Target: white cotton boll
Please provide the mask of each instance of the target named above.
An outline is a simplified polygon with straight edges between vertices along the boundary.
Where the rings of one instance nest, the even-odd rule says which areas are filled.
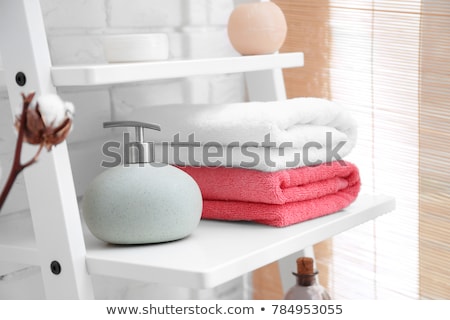
[[[73,119],[73,116],[75,112],[75,108],[73,104],[74,103],[69,102],[65,102],[65,114],[67,118]]]
[[[52,94],[46,94],[48,95],[43,95],[38,98],[37,102],[39,106],[39,110],[41,114],[43,120],[46,126],[58,127],[66,118],[66,104],[58,95]]]
[[[65,102],[65,111],[66,117],[72,120],[75,112],[75,108],[73,104],[74,103],[69,102]],[[72,121],[70,132],[72,132],[74,128],[74,125]]]

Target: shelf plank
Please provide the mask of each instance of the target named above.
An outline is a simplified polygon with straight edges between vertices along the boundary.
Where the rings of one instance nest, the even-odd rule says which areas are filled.
[[[304,60],[303,53],[297,52],[292,53],[285,53],[265,55],[245,56],[188,60],[173,60],[153,62],[125,63],[106,64],[98,65],[66,66],[54,66],[51,70],[52,79],[55,86],[82,86],[107,85],[161,79],[179,78],[197,75],[207,75],[257,71],[278,68],[282,68],[299,67],[303,66]]]
[[[386,213],[394,209],[395,205],[394,198],[381,195],[375,196],[361,195],[351,206],[337,213],[284,228],[277,228],[251,223],[202,220],[198,228],[187,238],[173,242],[153,245],[125,246],[110,245],[96,239],[86,231],[87,265],[90,274],[102,275],[195,288],[208,288],[217,286],[267,264],[280,259]]]
[[[85,238],[87,249],[86,263],[90,274],[107,276],[193,288],[209,288],[217,286],[265,265],[278,260],[384,214],[396,208],[394,198],[382,195],[360,195],[352,205],[342,211],[326,216],[283,228],[278,228],[246,222],[234,222],[202,220],[198,228],[188,238],[168,243],[144,245],[111,245],[97,239],[84,227]],[[0,217],[0,261],[39,265],[39,258],[34,239],[31,220],[29,214],[25,216]]]

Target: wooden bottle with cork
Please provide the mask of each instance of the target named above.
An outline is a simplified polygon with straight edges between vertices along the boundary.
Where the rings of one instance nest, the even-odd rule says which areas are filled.
[[[289,289],[285,296],[285,300],[329,300],[331,299],[328,293],[323,286],[320,285],[317,280],[317,276],[318,272],[314,270],[314,262],[313,258],[307,257],[301,257],[296,260],[297,264],[297,273],[292,272],[297,278],[297,284]]]

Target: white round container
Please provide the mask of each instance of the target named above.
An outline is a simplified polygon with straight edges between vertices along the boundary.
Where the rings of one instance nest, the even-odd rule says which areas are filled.
[[[169,43],[167,34],[163,33],[155,33],[151,34],[130,34],[105,36],[103,39],[103,45],[105,57],[107,61],[112,63],[125,62],[153,61],[158,60],[167,60],[169,56]]]

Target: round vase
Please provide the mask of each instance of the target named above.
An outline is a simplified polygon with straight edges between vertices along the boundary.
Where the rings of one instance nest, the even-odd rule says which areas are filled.
[[[285,17],[281,9],[274,2],[257,2],[253,3],[242,4],[236,7],[231,14],[228,23],[228,36],[232,45],[240,54],[245,55],[270,54],[279,50],[285,41],[287,32],[287,25]]]

